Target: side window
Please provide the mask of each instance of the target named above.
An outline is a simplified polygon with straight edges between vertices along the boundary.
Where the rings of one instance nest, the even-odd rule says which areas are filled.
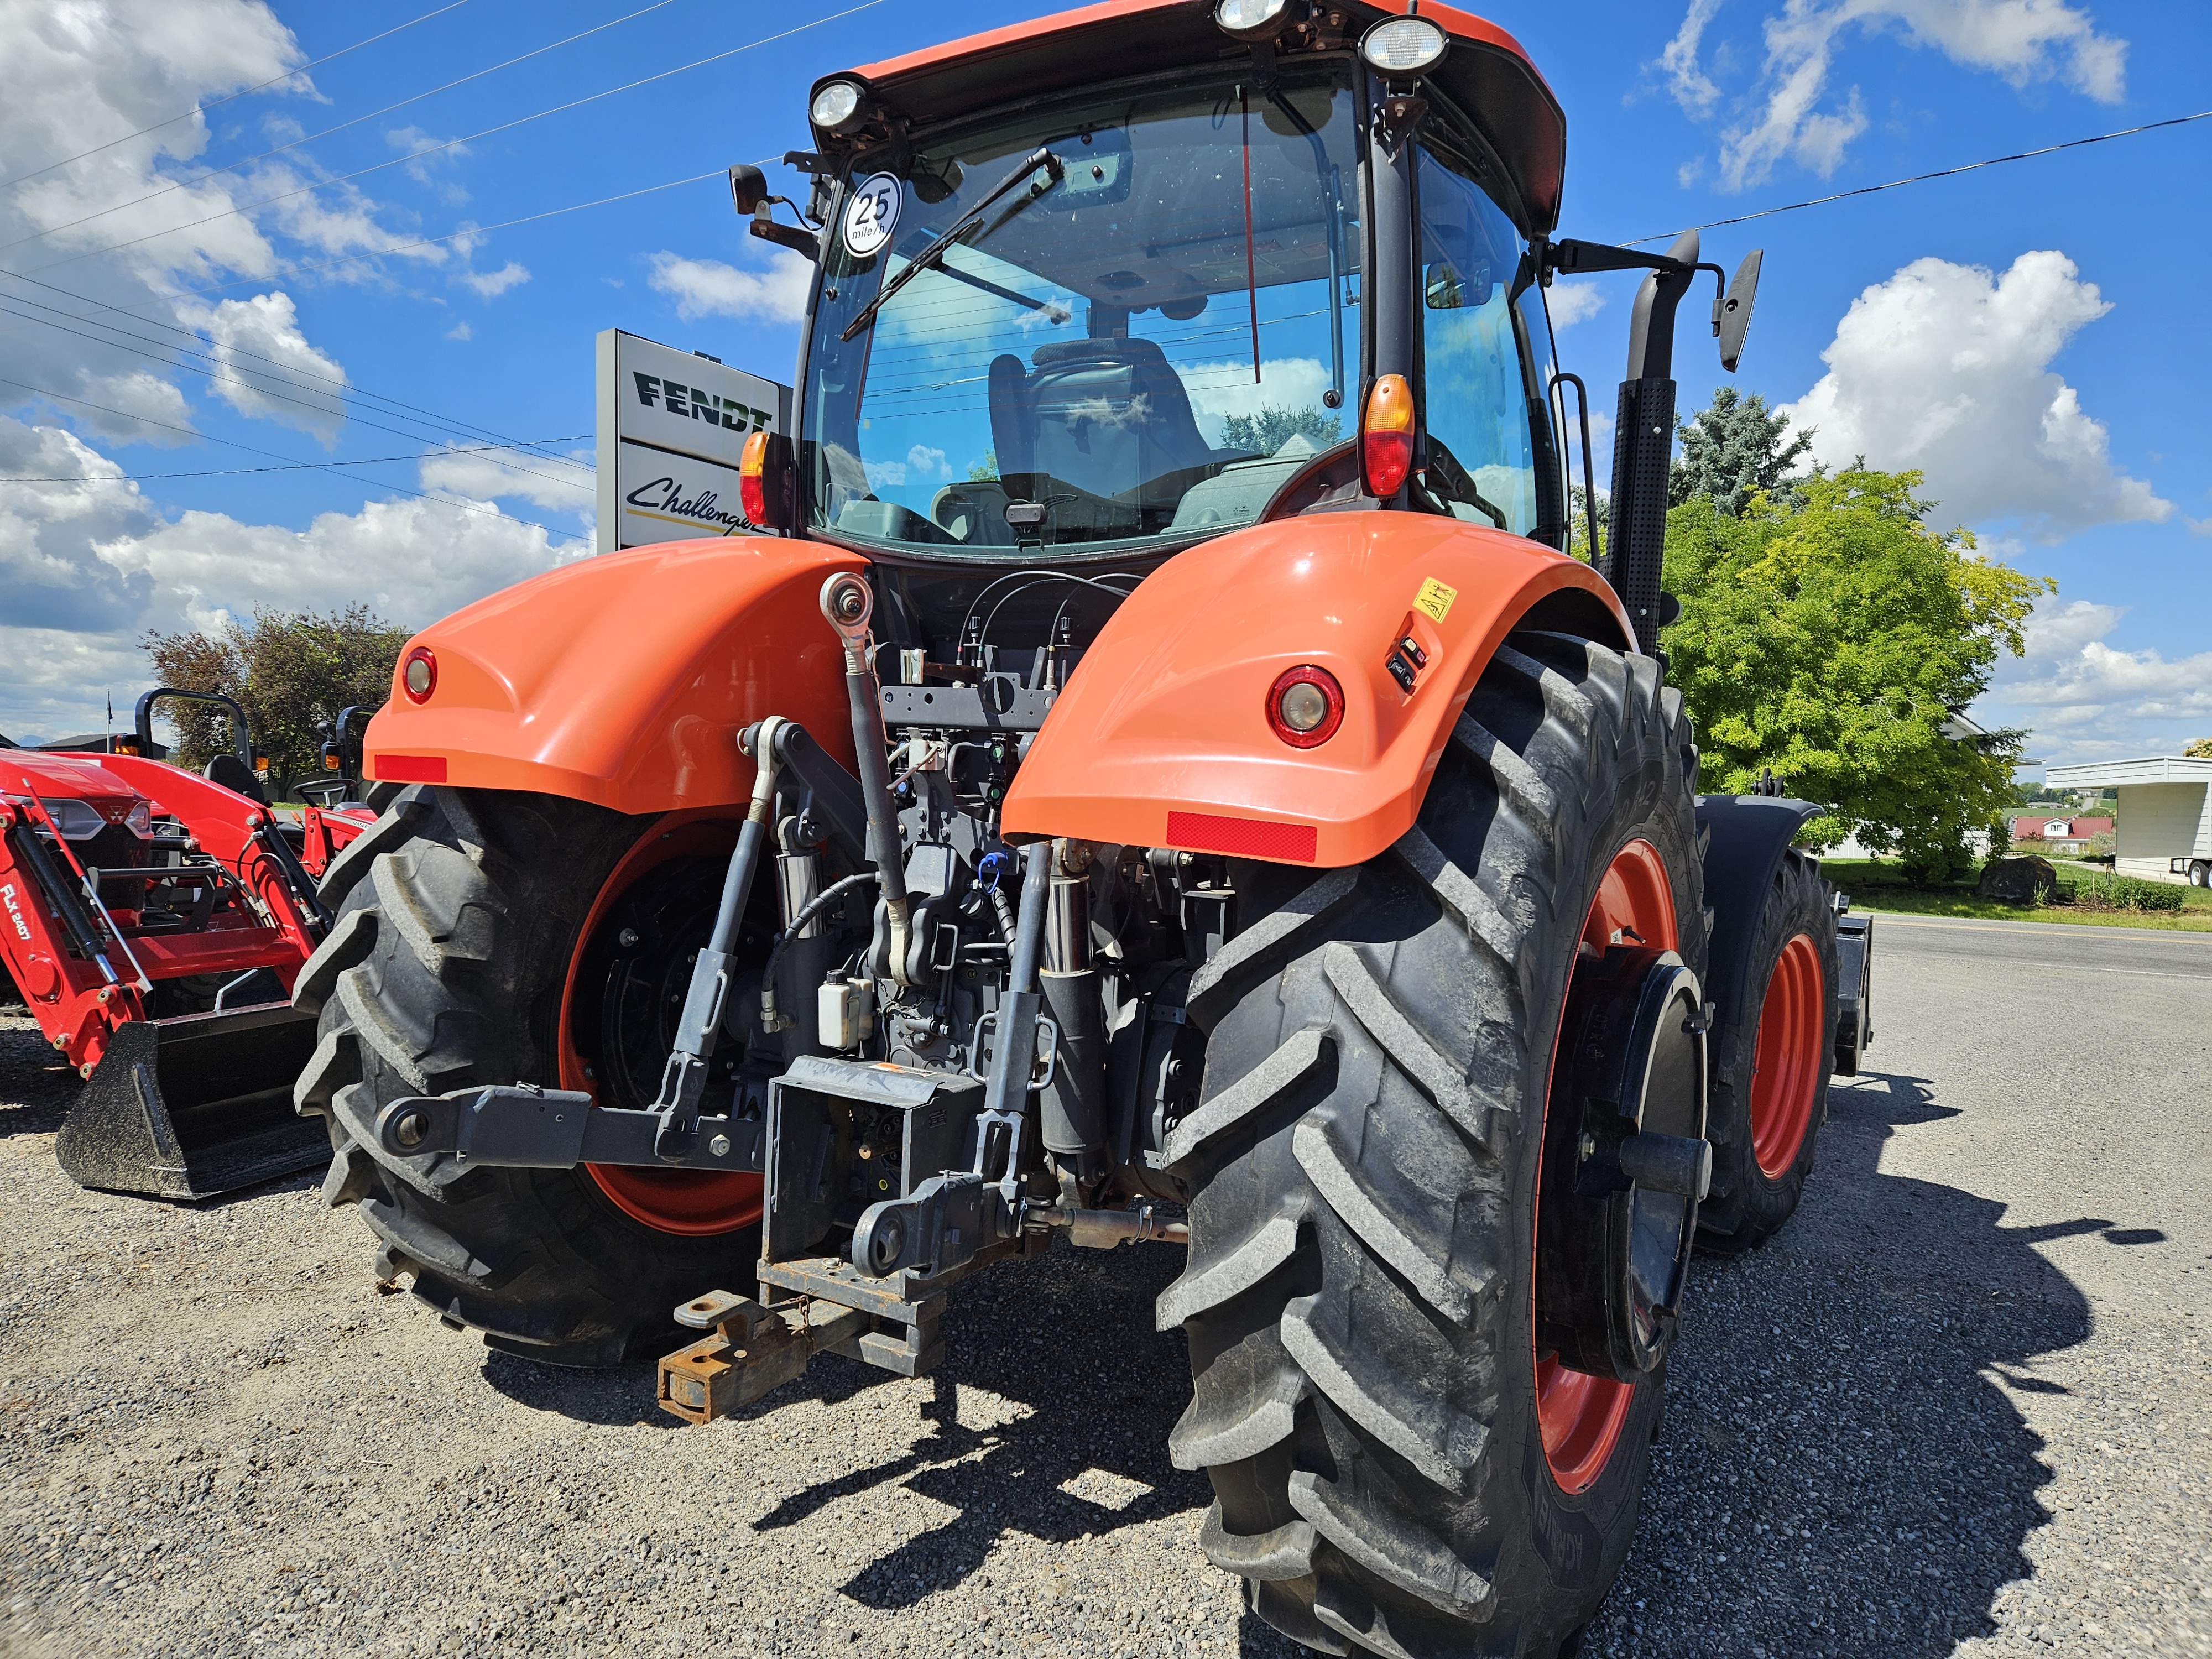
[[[1521,256],[1519,238],[1511,222],[1482,189],[1446,158],[1423,149],[1419,152],[1421,320],[1428,460],[1425,483],[1430,494],[1456,517],[1527,535],[1541,520],[1529,405],[1510,290]]]

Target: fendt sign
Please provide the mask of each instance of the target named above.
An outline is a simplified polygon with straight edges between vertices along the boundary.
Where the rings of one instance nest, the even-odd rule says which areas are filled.
[[[597,336],[598,551],[708,535],[750,533],[739,511],[738,463],[744,441],[753,429],[787,430],[791,389],[698,354],[684,352],[617,330]]]

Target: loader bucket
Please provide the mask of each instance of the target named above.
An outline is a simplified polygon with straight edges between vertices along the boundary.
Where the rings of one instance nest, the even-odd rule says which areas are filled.
[[[322,1121],[295,1115],[292,1085],[314,1050],[315,1018],[281,1001],[226,1012],[121,1024],[59,1131],[55,1151],[63,1170],[82,1187],[148,1194],[179,1201],[196,1200],[322,1166],[331,1154]]]

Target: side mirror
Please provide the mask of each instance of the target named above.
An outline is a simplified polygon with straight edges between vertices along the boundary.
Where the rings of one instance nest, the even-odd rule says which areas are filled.
[[[769,198],[770,193],[762,168],[748,164],[736,164],[728,168],[729,185],[736,210],[742,217],[751,217]]]
[[[1763,257],[1763,250],[1756,249],[1747,255],[1737,268],[1725,294],[1717,307],[1716,330],[1719,341],[1720,361],[1724,370],[1733,374],[1737,368],[1752,313]]]

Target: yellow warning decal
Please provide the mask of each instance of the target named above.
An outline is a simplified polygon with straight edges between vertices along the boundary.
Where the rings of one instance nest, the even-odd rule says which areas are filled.
[[[1438,623],[1444,622],[1456,598],[1455,589],[1432,577],[1424,580],[1413,600],[1414,606]]]

